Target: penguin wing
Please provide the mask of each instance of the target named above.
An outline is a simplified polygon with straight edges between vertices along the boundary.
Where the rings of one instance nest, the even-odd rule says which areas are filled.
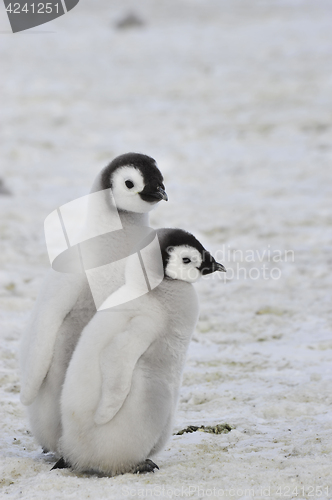
[[[115,416],[122,406],[130,391],[133,373],[138,360],[158,336],[159,329],[157,321],[154,321],[151,315],[146,316],[141,315],[131,320],[125,331],[122,331],[116,335],[103,351],[100,358],[100,365],[102,377],[101,397],[94,418],[95,424],[99,425],[106,424]]]
[[[21,389],[20,400],[25,405],[29,405],[33,402],[48,371],[51,363],[57,333],[64,319],[76,302],[79,294],[85,282],[86,278],[84,274],[64,274],[56,272],[52,269],[46,278],[43,285],[32,315],[29,326],[22,338],[20,353]]]

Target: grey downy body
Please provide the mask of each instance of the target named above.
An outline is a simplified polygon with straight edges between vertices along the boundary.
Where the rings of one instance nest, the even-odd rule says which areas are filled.
[[[202,275],[223,269],[193,236],[180,230],[159,230],[165,277],[157,288],[128,304],[126,309],[98,312],[84,330],[69,365],[62,393],[61,406],[63,432],[60,442],[62,462],[80,471],[93,471],[109,475],[146,470],[146,462],[164,447],[171,434],[187,349],[198,318],[198,299],[192,283]],[[117,296],[133,285],[134,270],[126,267],[126,284],[112,295]]]
[[[21,400],[27,407],[30,425],[36,441],[47,451],[58,453],[58,446],[61,433],[60,397],[67,368],[77,343],[84,328],[96,313],[96,306],[86,274],[70,274],[58,273],[52,269],[46,278],[31,318],[29,327],[22,339],[20,355],[21,375]],[[114,210],[113,198],[108,198],[107,191],[111,187],[116,203],[118,216],[124,229],[135,228],[148,225],[148,213],[159,200],[168,198],[163,189],[162,176],[152,159],[143,155],[129,154],[117,158],[99,174],[92,189],[93,193],[103,191],[105,204],[104,211]],[[107,278],[107,283],[103,282],[103,272],[99,274],[100,283],[95,286],[95,293],[101,297],[105,288],[109,293],[120,287],[124,281],[124,262],[118,261],[112,267],[112,273]],[[122,250],[124,255],[128,252],[128,248],[121,248],[124,240],[115,232],[111,241],[112,249],[104,248],[100,251],[106,255],[109,249],[113,251]],[[92,226],[99,221],[94,220],[95,214],[87,220],[87,225]],[[135,191],[126,187],[127,177],[133,182]],[[139,167],[135,168],[135,161],[139,163]],[[109,180],[113,177],[113,186]],[[145,193],[141,199],[141,192]]]

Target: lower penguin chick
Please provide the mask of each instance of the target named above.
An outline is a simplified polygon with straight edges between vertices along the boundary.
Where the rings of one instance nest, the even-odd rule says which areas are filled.
[[[83,331],[70,363],[62,391],[61,408],[63,433],[59,443],[64,463],[80,471],[92,471],[112,475],[128,472],[143,472],[153,470],[156,466],[149,458],[161,449],[171,434],[186,353],[198,316],[198,299],[192,283],[201,276],[216,271],[225,271],[224,267],[216,262],[193,235],[179,229],[162,229],[157,232],[161,251],[164,277],[159,286],[122,306],[98,312]],[[109,305],[117,303],[117,295],[139,296],[131,293],[136,284],[137,261],[129,259],[126,268],[126,284],[107,299]]]

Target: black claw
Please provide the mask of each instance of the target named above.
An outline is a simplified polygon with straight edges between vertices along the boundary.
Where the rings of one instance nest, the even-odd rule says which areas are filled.
[[[149,464],[154,468],[157,468],[159,471],[159,469],[158,465],[153,462],[152,460],[148,459],[147,458],[145,462]]]
[[[49,453],[49,450],[47,448],[43,447],[42,450],[43,454],[45,454]]]
[[[70,468],[71,466],[62,458],[60,458],[56,463],[50,470],[59,469]]]
[[[154,472],[154,470],[155,468],[159,470],[159,466],[152,461],[153,460],[147,459],[142,463],[137,465],[133,472],[137,474],[140,473]]]

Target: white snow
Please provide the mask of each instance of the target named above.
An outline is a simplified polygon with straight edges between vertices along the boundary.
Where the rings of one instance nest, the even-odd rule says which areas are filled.
[[[332,419],[331,410],[332,355],[331,258],[332,243],[331,184],[332,136],[332,5],[330,0],[179,0],[152,1],[83,0],[71,12],[49,24],[24,33],[10,34],[4,8],[0,7],[1,113],[2,130],[0,176],[14,196],[0,195],[0,311],[1,333],[0,372],[1,397],[0,498],[48,499],[77,498],[115,499],[124,498],[331,498]],[[175,431],[190,425],[211,425],[228,422],[234,429],[228,434],[217,435],[199,432],[174,436],[156,460],[161,470],[141,476],[127,474],[112,478],[89,477],[67,470],[49,471],[55,457],[43,455],[29,433],[24,407],[20,404],[17,356],[19,340],[49,264],[43,234],[43,219],[57,207],[88,193],[96,173],[114,157],[130,150],[155,156],[164,175],[169,202],[161,202],[150,218],[154,227],[173,226],[191,230],[229,270],[227,283],[221,273],[207,277],[196,285],[201,301],[200,320],[188,353]],[[132,10],[146,25],[119,31],[115,24]]]

